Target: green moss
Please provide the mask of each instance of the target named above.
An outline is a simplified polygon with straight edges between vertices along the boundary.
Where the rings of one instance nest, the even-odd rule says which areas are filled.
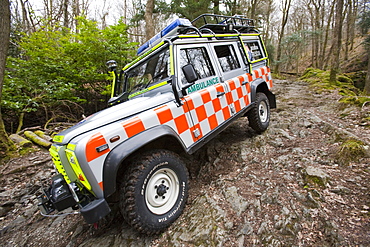
[[[347,83],[353,85],[353,83],[352,79],[345,75],[341,74],[342,75],[338,75],[337,80],[342,83]]]
[[[365,145],[362,141],[350,139],[343,142],[338,151],[336,155],[336,159],[340,164],[345,165],[349,164],[351,162],[358,162],[361,158],[365,156],[365,150],[364,145]]]
[[[350,96],[346,96],[339,100],[339,102],[347,104],[351,104],[356,105],[360,107],[362,107],[365,102],[369,102],[370,101],[370,97],[362,96],[352,95],[348,95]]]
[[[33,153],[39,150],[39,149],[36,148],[36,149],[32,147],[24,147],[20,148],[18,152],[20,156],[23,156],[24,155]]]
[[[272,78],[281,80],[285,80],[287,78],[281,74],[272,73]]]

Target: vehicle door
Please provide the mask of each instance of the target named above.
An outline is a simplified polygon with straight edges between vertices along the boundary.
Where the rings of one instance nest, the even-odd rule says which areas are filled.
[[[250,91],[251,93],[248,77],[246,72],[248,71],[248,64],[244,62],[242,56],[240,48],[240,43],[234,39],[233,41],[212,43],[211,46],[214,52],[213,53],[215,57],[214,60],[217,61],[217,65],[221,71],[223,80],[226,88],[226,98],[232,114],[236,114],[247,107],[250,103]]]
[[[178,71],[178,80],[180,84],[185,85],[188,83],[182,70],[183,67],[190,64],[192,65],[197,75],[197,79],[192,86],[188,87],[184,93],[184,103],[192,119],[193,125],[192,131],[195,141],[208,135],[213,130],[222,124],[231,117],[231,112],[227,100],[225,96],[227,92],[225,85],[221,82],[220,73],[215,65],[215,61],[212,61],[210,55],[210,45],[203,43],[205,44],[181,45],[176,46],[176,52],[177,56],[176,60]]]

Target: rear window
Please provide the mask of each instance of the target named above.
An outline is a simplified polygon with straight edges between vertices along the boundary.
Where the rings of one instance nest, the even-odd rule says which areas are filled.
[[[250,61],[253,61],[261,59],[266,57],[266,56],[262,47],[259,41],[244,41],[244,45],[245,45],[248,57]]]
[[[240,68],[240,65],[236,56],[236,54],[233,46],[231,45],[223,45],[221,46],[215,46],[214,48],[220,65],[223,71],[224,72],[225,72]]]

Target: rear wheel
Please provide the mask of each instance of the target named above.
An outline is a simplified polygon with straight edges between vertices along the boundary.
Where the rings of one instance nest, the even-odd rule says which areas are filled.
[[[127,222],[140,232],[148,234],[157,234],[164,230],[174,222],[180,215],[184,209],[188,194],[188,173],[186,167],[177,154],[166,150],[155,150],[143,154],[130,164],[125,174],[123,183],[121,185],[120,209]]]
[[[256,97],[256,105],[247,114],[250,127],[254,129],[256,132],[261,133],[265,131],[268,128],[270,119],[270,105],[267,97],[264,93],[260,92],[257,92]]]

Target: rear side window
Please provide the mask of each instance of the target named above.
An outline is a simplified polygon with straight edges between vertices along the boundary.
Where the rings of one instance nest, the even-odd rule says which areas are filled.
[[[250,61],[253,61],[261,59],[266,57],[266,56],[259,41],[244,41],[244,45],[245,45],[248,57]]]
[[[232,70],[240,68],[240,65],[236,56],[236,54],[233,46],[231,45],[224,45],[220,46],[215,46],[214,48],[220,65],[224,73]]]
[[[201,79],[215,75],[215,73],[208,55],[207,50],[203,47],[200,47],[196,48],[191,48],[181,49],[180,52],[180,66],[181,68],[186,65],[188,64],[192,64],[197,73],[198,77],[198,79]],[[187,81],[181,69],[181,82],[186,85]]]

